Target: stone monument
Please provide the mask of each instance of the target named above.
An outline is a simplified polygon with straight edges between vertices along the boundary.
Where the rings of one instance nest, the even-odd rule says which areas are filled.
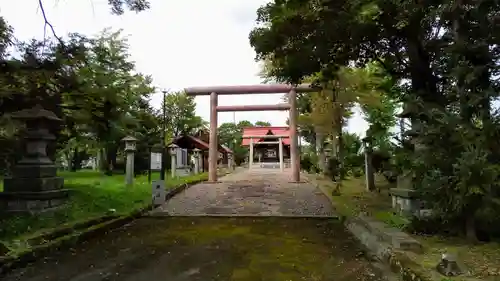
[[[390,193],[392,197],[392,206],[400,215],[422,217],[430,215],[430,210],[425,208],[424,203],[419,197],[416,190],[414,188],[414,174],[409,171],[403,171],[403,173],[397,177],[397,188],[390,189]],[[409,137],[415,153],[417,153],[427,148],[418,140],[422,129],[418,121],[413,121],[411,129],[404,133],[405,136]],[[417,119],[413,117],[423,117],[418,112],[415,106],[405,104],[403,111],[399,116],[401,118],[408,118]]]
[[[50,129],[57,125],[61,120],[53,112],[43,109],[39,104],[33,108],[19,111],[12,114],[11,117],[24,122],[27,128],[23,133],[24,148],[21,160],[17,162],[12,171],[12,176],[4,179],[4,191],[0,193],[0,209],[9,212],[38,212],[58,207],[64,204],[65,200],[68,196],[68,190],[63,189],[64,181],[63,177],[57,177],[57,169],[54,163],[47,155],[47,145],[56,140],[55,136],[50,133]]]

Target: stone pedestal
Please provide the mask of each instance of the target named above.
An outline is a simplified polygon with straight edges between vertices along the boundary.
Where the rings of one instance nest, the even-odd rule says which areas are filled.
[[[49,132],[49,128],[61,120],[51,112],[43,109],[39,106],[34,107],[34,108],[13,113],[12,118],[24,121],[26,124],[26,131],[24,132],[25,150],[22,158],[13,169],[12,176],[4,179],[4,191],[0,193],[0,210],[8,212],[38,212],[58,207],[62,205],[68,196],[68,190],[63,190],[64,179],[56,176],[57,168],[47,155],[46,150],[48,143],[55,140],[55,137]]]
[[[390,193],[392,198],[392,207],[397,213],[401,215],[408,216],[425,217],[431,215],[431,210],[427,209],[423,201],[419,197],[416,191],[412,187],[412,173],[408,173],[398,177],[397,188],[390,189]]]

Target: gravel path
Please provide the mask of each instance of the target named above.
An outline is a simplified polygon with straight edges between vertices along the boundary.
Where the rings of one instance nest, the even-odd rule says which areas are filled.
[[[291,177],[291,169],[286,169],[283,173],[278,169],[255,168],[251,170],[241,168],[235,172],[219,179],[220,183],[202,183],[191,187],[177,195],[162,206],[151,212],[151,216],[177,215],[184,216],[195,215],[227,215],[280,216],[303,216],[307,217],[318,216],[333,216],[334,212],[328,199],[318,190],[308,182],[298,183],[290,183]]]

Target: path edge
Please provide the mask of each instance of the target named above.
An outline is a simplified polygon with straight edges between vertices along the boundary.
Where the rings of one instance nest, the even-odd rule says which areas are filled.
[[[404,250],[395,249],[394,247],[385,241],[381,241],[380,237],[383,233],[367,226],[370,222],[367,217],[361,215],[355,216],[348,213],[341,213],[339,209],[335,207],[335,203],[332,199],[330,194],[312,177],[316,175],[304,174],[306,179],[326,196],[338,214],[344,226],[356,239],[375,260],[381,263],[388,269],[404,281],[435,281],[436,279],[418,264],[411,260]],[[387,226],[392,231],[397,231],[402,232],[391,227]]]
[[[53,231],[36,236],[29,239],[35,241],[37,240],[42,241],[46,237],[52,238],[45,243],[31,247],[27,250],[12,256],[0,256],[0,277],[17,268],[23,267],[30,263],[35,261],[51,253],[62,249],[107,233],[108,232],[121,227],[140,217],[146,213],[157,207],[151,203],[144,207],[133,211],[128,214],[120,216],[114,215],[105,215],[96,217],[61,228],[58,228]],[[167,201],[191,186],[207,181],[206,178],[188,183],[185,183],[171,189],[167,192],[165,197]]]

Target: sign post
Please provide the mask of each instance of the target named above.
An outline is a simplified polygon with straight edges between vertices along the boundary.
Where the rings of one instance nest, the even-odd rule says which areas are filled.
[[[165,187],[164,182],[163,180],[154,180],[152,184],[152,203],[154,207],[162,205],[166,202],[166,191]]]

